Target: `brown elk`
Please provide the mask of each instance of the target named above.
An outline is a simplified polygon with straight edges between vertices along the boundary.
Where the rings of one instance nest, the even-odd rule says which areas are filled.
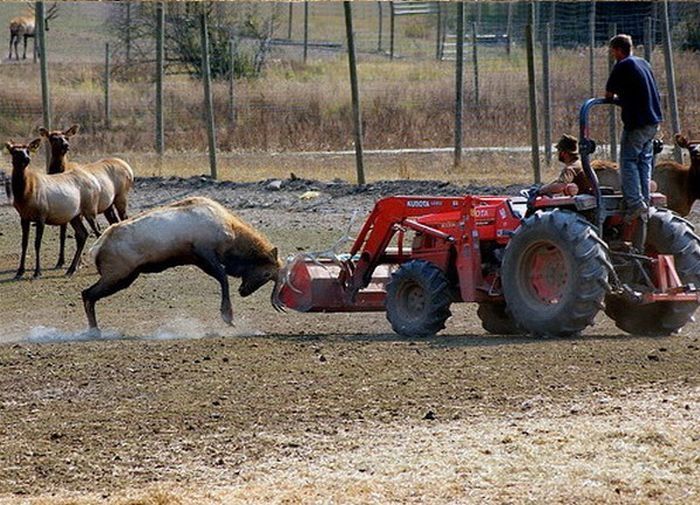
[[[233,314],[229,293],[228,276],[243,278],[238,293],[245,298],[273,279],[276,290],[281,264],[276,249],[264,236],[213,200],[201,197],[192,197],[110,226],[90,250],[100,276],[97,282],[81,293],[90,328],[97,328],[95,304],[99,299],[109,296],[130,286],[141,273],[155,273],[179,265],[194,265],[218,281],[221,287],[221,317],[231,325]]]
[[[8,59],[12,59],[12,50],[14,45],[15,56],[18,61],[19,59],[17,46],[21,37],[23,39],[24,45],[23,59],[26,59],[27,41],[30,38],[35,39],[36,26],[35,13],[35,8],[30,3],[29,8],[30,12],[26,15],[16,17],[11,19],[10,24],[10,43]],[[55,2],[46,12],[44,17],[45,23],[45,30],[48,31],[48,21],[54,19],[58,16],[58,6]],[[36,61],[37,50],[34,42],[34,58]]]
[[[689,167],[671,160],[662,161],[656,164],[652,176],[652,190],[659,191],[667,197],[667,207],[682,216],[687,216],[690,212],[693,204],[700,196],[700,141],[689,141],[682,134],[675,134],[675,140],[678,146],[690,150],[691,163]],[[612,161],[602,160],[595,160],[590,164],[598,176],[601,185],[608,186],[618,191],[621,190],[621,186],[618,165]]]
[[[34,278],[41,276],[40,251],[42,238],[45,225],[64,225],[70,223],[75,232],[77,248],[67,274],[72,275],[78,268],[81,254],[88,234],[80,216],[85,216],[94,232],[99,235],[99,229],[95,221],[99,188],[98,182],[92,175],[79,169],[63,174],[50,175],[34,172],[28,168],[31,160],[30,154],[36,151],[42,142],[40,137],[27,144],[16,144],[11,141],[5,145],[12,158],[12,172],[11,181],[13,192],[13,204],[20,216],[22,232],[22,252],[16,278],[21,278],[24,273],[30,226],[32,222],[36,223],[35,249],[36,261]]]
[[[58,130],[50,131],[43,127],[39,127],[39,133],[49,141],[51,152],[48,172],[52,174],[65,172],[79,167],[93,175],[97,180],[100,186],[100,192],[98,206],[98,214],[104,214],[110,224],[114,223],[127,218],[128,193],[133,185],[134,177],[132,168],[124,161],[118,158],[105,158],[89,164],[78,164],[74,162],[69,162],[67,155],[70,149],[69,139],[79,131],[79,125],[75,124],[63,131]],[[60,234],[60,246],[57,267],[63,266],[66,227],[62,226]]]

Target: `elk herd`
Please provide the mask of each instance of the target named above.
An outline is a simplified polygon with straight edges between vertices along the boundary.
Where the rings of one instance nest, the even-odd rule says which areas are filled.
[[[239,294],[246,297],[268,282],[274,282],[272,303],[277,310],[274,294],[278,288],[282,267],[277,250],[263,235],[212,200],[201,197],[191,197],[128,219],[127,209],[129,193],[134,183],[133,169],[122,159],[111,157],[84,164],[67,161],[71,137],[79,131],[78,124],[67,129],[51,131],[39,127],[40,136],[27,144],[8,142],[4,145],[11,156],[12,170],[8,191],[21,222],[21,257],[15,278],[20,279],[25,274],[25,263],[31,224],[36,224],[34,278],[41,276],[40,251],[45,225],[60,226],[60,245],[57,269],[64,265],[65,233],[68,224],[74,231],[76,251],[65,274],[72,275],[78,268],[88,235],[83,219],[98,238],[90,251],[100,279],[82,292],[83,304],[90,328],[99,331],[95,313],[95,302],[130,286],[141,273],[159,272],[178,265],[194,265],[219,282],[221,289],[221,317],[230,324],[233,316],[229,292],[228,276],[242,279]],[[689,167],[669,160],[657,164],[654,178],[660,191],[667,195],[669,208],[684,216],[688,215],[695,200],[700,197],[700,141],[690,141],[682,135],[675,135],[677,145],[690,151]],[[593,164],[602,184],[619,188],[619,177],[614,163],[598,161]],[[48,173],[30,168],[31,158],[43,141],[49,142],[50,150]],[[102,235],[96,218],[103,213],[110,225]]]

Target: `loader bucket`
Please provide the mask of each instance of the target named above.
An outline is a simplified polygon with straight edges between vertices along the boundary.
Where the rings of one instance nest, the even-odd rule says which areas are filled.
[[[337,262],[326,259],[297,258],[288,260],[286,268],[286,280],[280,289],[279,300],[285,307],[301,312],[344,312],[367,311],[385,311],[384,301],[386,296],[386,284],[390,278],[393,269],[392,265],[380,265],[376,268],[369,285],[354,296],[346,290],[341,279],[341,268]]]

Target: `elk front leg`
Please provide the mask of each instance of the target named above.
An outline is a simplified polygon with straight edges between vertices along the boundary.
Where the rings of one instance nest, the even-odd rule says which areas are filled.
[[[214,278],[220,283],[221,289],[221,300],[220,311],[222,319],[231,326],[233,319],[232,305],[230,299],[230,294],[228,278],[225,268],[221,263],[213,252],[207,251],[197,251],[196,249],[195,254],[198,260],[196,265],[206,273]]]
[[[138,272],[134,272],[124,278],[114,279],[100,278],[97,282],[88,288],[82,291],[82,298],[86,315],[90,329],[95,329],[99,330],[96,318],[95,307],[95,303],[102,298],[109,296],[128,287],[135,281],[139,274]]]
[[[20,279],[23,275],[25,271],[25,266],[26,254],[28,245],[30,225],[30,221],[22,218],[21,223],[22,236],[21,241],[21,255],[20,262],[15,278]]]
[[[36,230],[34,247],[35,249],[35,269],[33,277],[37,278],[41,277],[40,254],[41,244],[43,236],[45,225],[44,221],[36,221]]]

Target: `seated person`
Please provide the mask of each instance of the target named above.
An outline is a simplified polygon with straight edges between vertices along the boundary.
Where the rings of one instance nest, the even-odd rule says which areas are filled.
[[[558,178],[554,181],[541,187],[538,192],[539,195],[572,194],[577,194],[571,190],[571,184],[575,184],[578,190],[578,194],[593,194],[593,187],[583,170],[579,155],[577,139],[570,135],[564,134],[555,146],[558,152],[558,160],[564,164]]]

